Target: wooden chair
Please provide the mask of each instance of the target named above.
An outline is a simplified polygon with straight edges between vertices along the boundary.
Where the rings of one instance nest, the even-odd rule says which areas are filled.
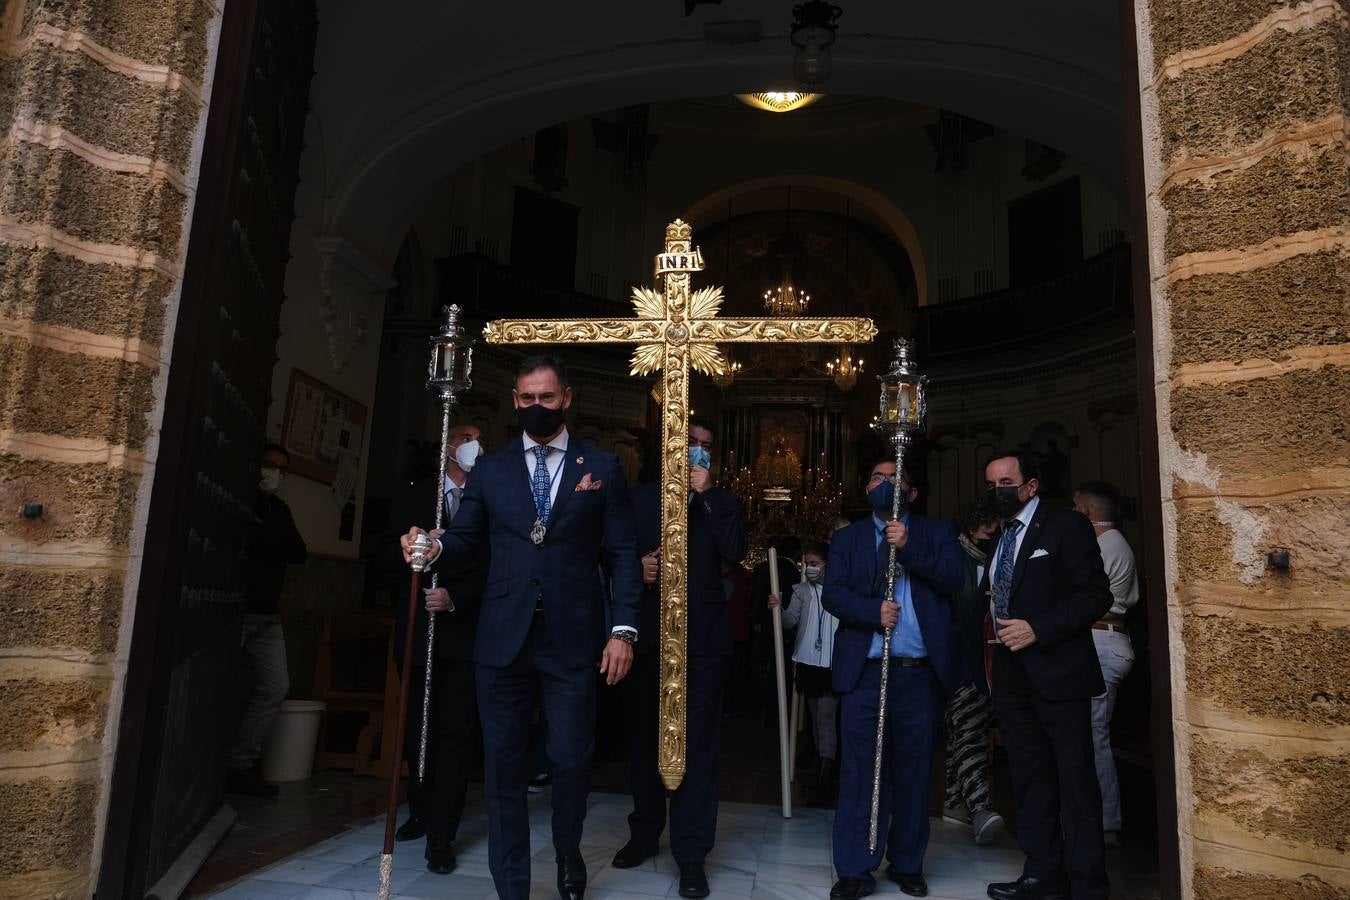
[[[393,663],[394,620],[386,614],[343,614],[325,616],[316,669],[316,694],[326,707],[320,731],[316,765],[320,768],[350,769],[356,774],[390,778],[396,759],[401,766],[401,752],[394,746],[399,695],[399,674]],[[352,715],[365,716],[352,748],[329,748],[330,729],[338,719]]]

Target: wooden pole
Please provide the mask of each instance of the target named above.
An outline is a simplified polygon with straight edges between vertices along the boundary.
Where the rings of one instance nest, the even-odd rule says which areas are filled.
[[[785,665],[783,647],[783,632],[780,602],[771,612],[775,658],[781,776],[782,818],[792,818],[788,736],[788,716],[785,680]],[[770,546],[768,553],[771,592],[781,597],[777,565],[778,559],[776,549]]]
[[[797,756],[798,735],[801,729],[801,713],[804,699],[798,689],[798,683],[794,666],[794,679],[791,706],[791,719],[789,729],[789,782],[795,782],[795,771]],[[807,579],[804,556],[801,562],[801,578],[799,583],[805,583]],[[801,621],[799,617],[799,629]]]

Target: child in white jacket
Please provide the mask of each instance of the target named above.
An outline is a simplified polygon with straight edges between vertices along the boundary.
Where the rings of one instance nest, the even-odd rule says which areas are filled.
[[[796,664],[795,682],[797,691],[805,696],[816,748],[821,761],[820,775],[816,786],[802,788],[803,799],[810,803],[832,805],[836,769],[838,696],[832,691],[830,670],[837,619],[824,609],[820,601],[825,563],[829,547],[821,543],[807,543],[803,552],[806,580],[795,585],[782,614],[784,627],[796,627],[796,643],[792,659]],[[770,595],[768,605],[772,609],[781,603],[780,595]]]

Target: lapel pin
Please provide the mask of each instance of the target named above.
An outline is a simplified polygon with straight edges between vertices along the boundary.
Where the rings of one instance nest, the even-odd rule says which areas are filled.
[[[576,458],[576,465],[580,465],[584,464],[584,457],[580,456]]]

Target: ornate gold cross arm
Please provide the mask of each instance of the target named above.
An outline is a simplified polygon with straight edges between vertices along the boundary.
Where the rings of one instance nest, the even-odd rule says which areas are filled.
[[[663,292],[636,286],[632,296],[636,319],[498,320],[488,323],[483,334],[493,344],[636,343],[630,374],[644,375],[661,370],[663,398],[661,449],[661,624],[658,762],[663,781],[670,790],[679,786],[685,771],[686,743],[685,719],[687,680],[687,552],[689,475],[687,419],[689,369],[720,375],[726,363],[716,344],[734,342],[867,343],[877,334],[874,324],[868,318],[767,318],[717,319],[724,298],[721,287],[706,287],[690,292],[690,274],[704,269],[701,254],[692,245],[692,229],[679,219],[667,226],[665,249],[655,260],[656,275],[664,281]],[[654,635],[640,635],[639,640],[654,640]]]

